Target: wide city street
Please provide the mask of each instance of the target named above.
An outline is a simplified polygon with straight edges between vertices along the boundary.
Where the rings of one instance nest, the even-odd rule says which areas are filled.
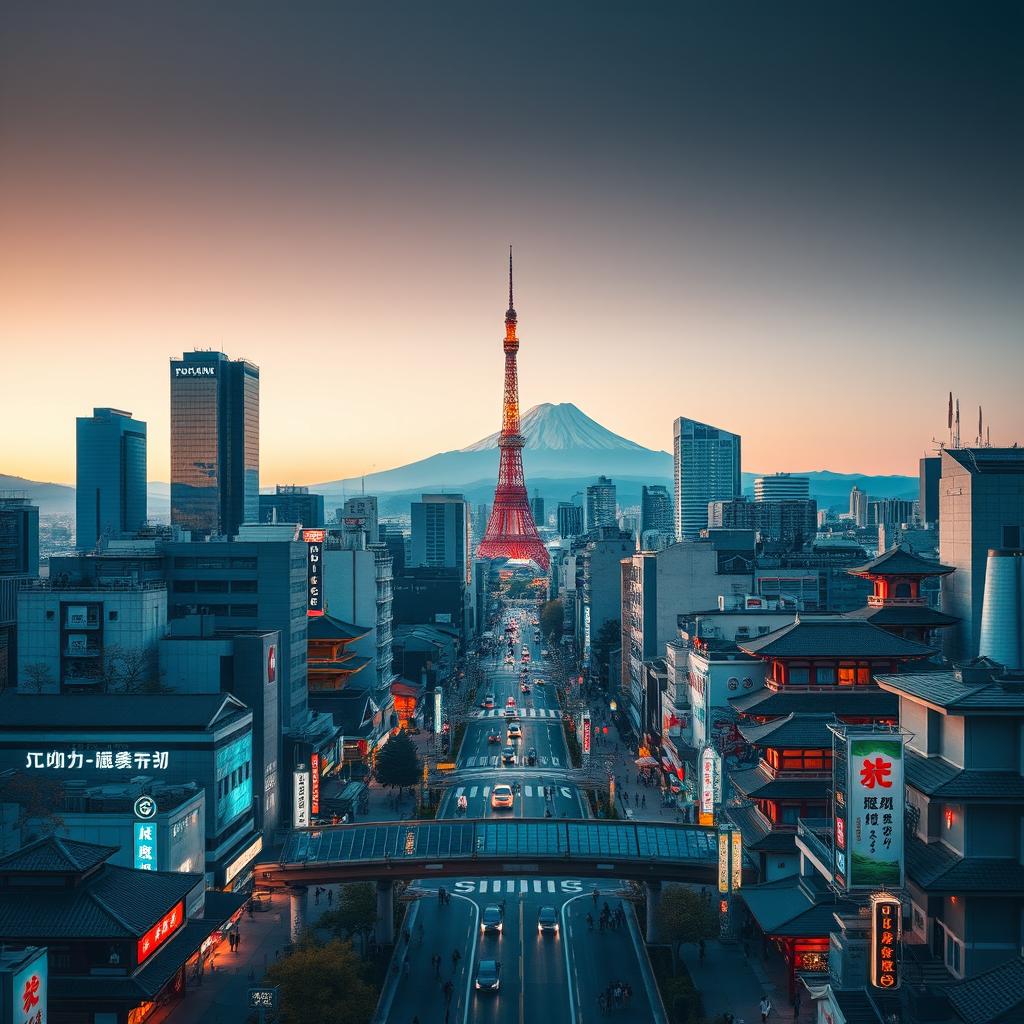
[[[408,920],[411,940],[398,943],[399,975],[387,1019],[394,1024],[463,1024],[467,1022],[581,1022],[598,1016],[600,993],[617,981],[631,994],[606,1012],[620,1022],[649,1022],[661,1019],[632,909],[624,902],[625,920],[617,928],[599,928],[599,917],[605,902],[612,912],[619,908],[625,888],[602,880],[595,903],[595,883],[579,877],[507,876],[416,884],[417,900]],[[554,687],[547,685],[540,643],[534,640],[533,605],[512,607],[500,626],[498,658],[485,657],[485,681],[477,693],[478,712],[470,720],[456,760],[457,769],[441,800],[439,818],[578,818],[591,816],[587,799],[574,782]],[[482,977],[497,964],[497,989],[486,988]],[[451,898],[441,900],[439,890],[443,885]]]

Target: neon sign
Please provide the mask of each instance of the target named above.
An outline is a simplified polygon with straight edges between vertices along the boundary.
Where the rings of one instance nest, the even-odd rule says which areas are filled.
[[[146,932],[137,942],[137,961],[140,965],[161,946],[184,924],[184,901],[179,901],[166,915]]]

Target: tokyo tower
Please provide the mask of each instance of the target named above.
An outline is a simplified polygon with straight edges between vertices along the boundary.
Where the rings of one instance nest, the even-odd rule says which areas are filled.
[[[512,249],[510,245],[509,260],[509,305],[505,317],[505,334],[503,345],[505,356],[504,394],[501,432],[498,441],[500,456],[498,478],[491,512],[485,535],[476,553],[482,558],[530,559],[546,572],[549,566],[548,553],[538,534],[528,499],[525,485],[521,453],[525,440],[520,431],[517,365],[518,339],[516,335],[517,315],[513,304]]]

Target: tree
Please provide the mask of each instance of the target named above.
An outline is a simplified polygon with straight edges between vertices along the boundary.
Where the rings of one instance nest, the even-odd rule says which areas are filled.
[[[415,744],[403,729],[384,746],[377,758],[376,774],[379,782],[383,785],[391,787],[407,787],[416,785],[422,779],[422,763]]]
[[[682,943],[695,943],[718,935],[719,921],[711,903],[694,890],[681,885],[671,885],[663,887],[657,912],[657,922],[661,938],[672,945],[674,959],[677,946]]]
[[[554,599],[545,602],[541,607],[539,617],[541,633],[546,640],[553,638],[556,642],[562,633],[563,613],[563,605],[561,599]]]
[[[368,947],[367,941],[377,922],[377,900],[374,886],[370,883],[361,882],[342,885],[337,906],[321,915],[317,923],[317,927],[331,931],[338,939],[346,939],[358,934],[361,938],[361,946],[364,957]]]
[[[271,965],[267,973],[267,982],[280,986],[282,1011],[290,1024],[365,1024],[372,1017],[376,1002],[375,992],[362,977],[361,964],[350,943],[336,939],[322,946],[306,940],[292,953]]]
[[[43,662],[26,665],[22,673],[22,685],[29,693],[40,694],[55,689],[55,680],[49,665]]]

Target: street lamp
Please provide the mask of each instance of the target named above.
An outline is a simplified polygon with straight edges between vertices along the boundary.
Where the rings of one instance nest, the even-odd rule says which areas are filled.
[[[618,706],[617,702],[614,698],[610,700],[609,705],[610,709],[613,713],[617,711]]]

